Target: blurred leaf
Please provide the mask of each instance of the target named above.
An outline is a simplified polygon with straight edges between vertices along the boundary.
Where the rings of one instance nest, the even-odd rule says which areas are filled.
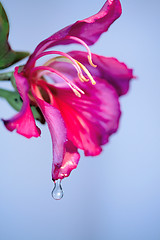
[[[9,91],[4,89],[0,89],[0,97],[1,97],[7,100],[7,101],[15,110],[19,112],[21,109],[23,102],[18,92],[14,91]],[[44,123],[45,121],[42,114],[41,113],[39,109],[40,108],[34,107],[36,106],[31,106],[31,109],[35,119],[41,121],[39,122]]]
[[[9,23],[8,18],[4,9],[0,1],[0,69],[3,69],[8,67],[21,60],[29,55],[29,53],[27,52],[20,52],[12,50],[8,42],[9,30]]]
[[[11,81],[12,85],[16,91],[18,91],[17,88],[15,81],[14,72],[12,71],[13,72],[0,73],[0,81]]]
[[[11,81],[12,85],[16,91],[18,91],[17,88],[14,75],[14,74],[13,70],[12,72],[8,72],[0,73],[0,81]],[[23,68],[23,66],[19,66],[19,70],[20,72]]]
[[[22,101],[19,94],[17,93],[19,92],[13,91],[9,91],[4,89],[0,89],[0,97],[5,98],[10,105],[17,111],[21,111],[20,110],[22,106]]]

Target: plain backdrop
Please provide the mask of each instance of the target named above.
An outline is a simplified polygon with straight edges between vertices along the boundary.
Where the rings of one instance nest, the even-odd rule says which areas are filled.
[[[118,132],[111,137],[109,144],[105,146],[102,154],[97,157],[84,157],[82,152],[78,168],[72,172],[69,178],[65,179],[62,183],[64,191],[64,198],[59,201],[52,200],[51,193],[53,186],[51,178],[52,152],[50,135],[47,126],[40,126],[42,130],[42,138],[29,140],[15,133],[11,133],[5,129],[1,121],[0,126],[0,240],[7,240],[52,240],[56,239],[61,240],[160,240],[160,184],[160,129],[159,125],[160,121],[159,95],[160,89],[160,71],[159,50],[160,34],[159,30],[160,18],[159,10],[160,4],[158,0],[152,1],[122,0],[123,15],[110,27],[108,32],[103,34],[100,39],[91,49],[95,53],[107,56],[113,56],[126,63],[128,67],[133,68],[137,79],[132,81],[129,93],[120,99],[122,115]],[[101,0],[94,1],[90,0],[73,1],[36,0],[32,1],[10,0],[2,0],[10,21],[10,43],[15,50],[27,50],[32,52],[38,43],[58,30],[80,19],[86,18],[99,11],[105,1]],[[0,118],[8,118],[14,115],[14,111],[4,100],[0,99]],[[55,48],[64,51],[75,49],[84,49],[76,45]],[[0,87],[7,87],[6,83],[1,82]]]

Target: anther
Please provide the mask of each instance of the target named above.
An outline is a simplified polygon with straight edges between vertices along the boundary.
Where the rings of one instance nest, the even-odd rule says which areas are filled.
[[[95,68],[98,66],[94,64],[93,63],[90,55],[88,55],[88,60],[91,66],[93,66]]]
[[[76,60],[75,60],[82,70],[84,71],[91,81],[91,82],[94,86],[96,83],[92,76],[86,67],[81,63]],[[88,79],[87,79],[83,76],[85,78],[84,81],[88,81]]]

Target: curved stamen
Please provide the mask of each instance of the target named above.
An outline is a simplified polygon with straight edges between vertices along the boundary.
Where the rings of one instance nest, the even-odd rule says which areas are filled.
[[[73,65],[76,69],[78,73],[78,77],[83,80],[85,77],[84,77],[82,72],[81,69],[77,63],[74,58],[73,58],[69,55],[66,53],[59,51],[45,51],[47,52],[42,52],[42,53],[36,56],[34,56],[36,57],[32,59],[33,63],[33,64],[39,59],[44,56],[52,54],[57,54],[67,58],[68,59],[73,63]]]
[[[55,57],[47,61],[43,66],[47,66],[54,62],[58,59],[59,60],[60,58],[61,62],[64,62],[71,63],[69,59],[63,56],[57,56],[59,57]],[[86,82],[90,80],[86,78],[82,75],[81,74],[80,76],[78,72],[78,76],[81,81],[83,82],[87,81]],[[79,65],[77,60],[75,60],[81,69],[82,69],[80,65]]]
[[[58,71],[49,67],[45,66],[38,66],[34,68],[30,71],[30,73],[29,77],[32,78],[34,73],[37,71],[41,70],[46,71],[48,71],[54,73],[63,79],[71,88],[77,96],[81,94],[80,93],[84,94],[84,91],[82,90],[73,83],[65,76]]]
[[[90,79],[92,84],[95,85],[96,83],[92,76],[88,70],[83,64],[76,60],[75,60],[79,66],[86,74],[89,78],[89,79],[88,79],[84,77],[83,79],[79,79],[83,82],[88,82],[89,80]],[[70,62],[66,57],[60,56],[61,57],[56,57],[51,59],[44,64],[44,66],[46,66],[55,61],[58,59],[61,59],[65,61],[66,62]]]
[[[88,60],[91,66],[96,67],[98,66],[94,64],[93,65],[92,58],[92,54],[88,46],[84,41],[79,38],[72,36],[67,36],[66,39],[70,39],[75,41],[78,42],[85,47],[88,53]]]
[[[76,60],[75,60],[81,68],[86,74],[89,78],[90,79],[92,84],[95,85],[96,83],[92,76],[86,67],[81,63]],[[88,79],[87,80],[88,82]]]
[[[78,91],[78,90],[76,90],[79,89],[80,92],[81,90],[82,95],[83,94],[85,93],[79,88],[75,89],[73,86],[71,86],[74,85],[72,82],[72,85],[70,84],[68,82],[68,84],[75,94],[76,96],[81,97],[81,95]],[[43,70],[43,71],[37,74],[38,78],[42,78],[41,77],[45,75],[43,74],[46,74],[46,76],[49,71],[47,70]]]
[[[58,56],[56,57],[55,57],[51,59],[50,59],[46,62],[45,63],[43,66],[47,66],[56,61],[60,59],[61,60],[62,58],[63,62],[69,62],[70,63],[70,61],[68,61],[68,59],[63,56]]]
[[[48,87],[47,88],[44,84],[44,81],[41,80],[37,82],[37,85],[41,85],[41,87],[43,87],[47,92],[50,98],[50,102],[52,100],[53,102],[53,97],[51,92]],[[74,88],[71,84],[68,83],[68,84],[72,90],[75,94],[76,96],[81,97],[81,95],[78,91],[78,90]],[[46,73],[47,75],[48,71],[49,70],[45,70],[41,72],[38,76],[40,77],[44,75]],[[85,94],[84,93],[84,92],[80,89],[77,87],[79,90],[80,91],[81,90],[81,93]]]

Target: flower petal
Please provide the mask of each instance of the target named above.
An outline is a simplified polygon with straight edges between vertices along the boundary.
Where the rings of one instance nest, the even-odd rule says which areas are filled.
[[[54,88],[52,90],[50,85],[50,90],[54,92],[54,97],[57,105],[65,122],[67,130],[67,137],[76,147],[84,150],[86,155],[92,155],[92,156],[100,154],[101,150],[101,145],[107,143],[109,136],[117,130],[120,116],[120,108],[117,94],[114,88],[108,83],[104,80],[96,77],[97,84],[94,86],[89,82],[80,85],[80,88],[86,93],[79,98],[67,87],[65,88],[52,87]]]
[[[29,59],[27,64],[25,68],[29,68],[30,64],[30,60],[45,50],[56,45],[63,45],[73,43],[75,42],[73,40],[65,39],[69,36],[73,36],[79,38],[84,41],[87,45],[91,45],[95,43],[103,32],[106,32],[110,26],[116,19],[120,17],[121,13],[121,5],[119,0],[108,0],[104,5],[100,11],[96,14],[90,17],[83,20],[80,20],[71,25],[68,26],[59,31],[43,41],[37,46],[34,52]]]
[[[48,103],[41,99],[36,96],[34,86],[32,86],[32,92],[41,111],[48,125],[49,130],[51,135],[53,148],[53,153],[52,176],[54,180],[57,179],[58,179],[59,170],[62,165],[62,163],[64,156],[65,152],[66,132],[66,128],[60,112],[56,107],[52,106]]]
[[[12,118],[8,120],[3,120],[4,123],[6,127],[9,131],[12,131],[16,129],[18,133],[28,138],[41,136],[40,135],[40,129],[36,126],[35,122],[30,106],[30,101],[28,95],[29,87],[27,79],[18,73],[18,67],[15,68],[14,76],[16,80],[17,89],[18,89],[20,95],[23,100],[23,104],[21,109],[19,113],[17,114]]]
[[[53,180],[62,179],[69,176],[72,170],[76,168],[78,164],[80,156],[78,152],[77,153],[77,148],[69,141],[67,141],[66,136],[67,138],[66,128],[60,112],[56,107],[52,106],[43,100],[42,100],[35,95],[35,92],[33,87],[32,89],[33,93],[40,108],[43,114],[48,125],[52,140],[53,148],[53,153],[52,174],[52,178]]]
[[[52,176],[53,180],[60,179],[62,179],[69,176],[72,170],[76,168],[78,164],[80,158],[80,154],[77,152],[77,148],[71,143],[73,142],[67,141],[65,145],[65,153],[61,168],[56,169],[52,169]],[[56,172],[57,169],[57,174],[55,174]]]
[[[87,69],[91,72],[92,75],[100,78],[105,79],[115,88],[119,96],[126,94],[129,88],[129,84],[131,79],[134,78],[133,74],[133,70],[128,68],[124,63],[119,62],[116,58],[100,56],[101,55],[92,54],[92,57],[93,63],[97,65],[97,66],[98,67],[94,68],[89,64],[87,57],[87,53],[86,52],[78,51],[74,51],[67,53],[77,60],[85,65]]]

